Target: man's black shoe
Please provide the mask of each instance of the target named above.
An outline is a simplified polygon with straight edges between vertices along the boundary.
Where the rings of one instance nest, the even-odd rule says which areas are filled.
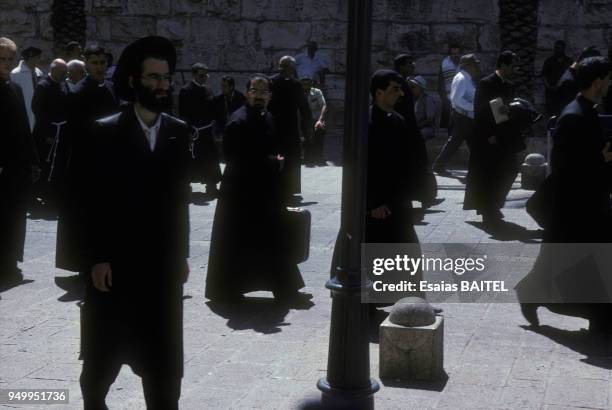
[[[529,322],[531,326],[535,327],[539,327],[539,319],[537,313],[537,309],[540,305],[533,303],[520,303],[521,312],[525,319]]]

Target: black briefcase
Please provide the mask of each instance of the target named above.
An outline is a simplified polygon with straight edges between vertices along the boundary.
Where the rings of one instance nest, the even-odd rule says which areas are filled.
[[[287,251],[292,262],[299,263],[306,261],[309,258],[311,222],[311,215],[309,211],[302,208],[287,207],[285,215],[286,239]]]

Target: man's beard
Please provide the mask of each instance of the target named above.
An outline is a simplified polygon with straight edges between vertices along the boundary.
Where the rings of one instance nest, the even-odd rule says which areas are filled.
[[[156,91],[148,88],[140,84],[136,84],[135,89],[137,101],[145,108],[150,111],[155,113],[170,112],[172,108],[172,88],[169,88],[167,92],[168,96],[158,97],[156,95]]]

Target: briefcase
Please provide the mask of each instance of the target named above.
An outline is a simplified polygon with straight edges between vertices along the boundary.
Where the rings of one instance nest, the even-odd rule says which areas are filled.
[[[300,263],[305,261],[309,258],[310,241],[311,219],[311,215],[309,211],[302,208],[287,207],[285,215],[286,241],[287,251],[291,261],[296,263]]]

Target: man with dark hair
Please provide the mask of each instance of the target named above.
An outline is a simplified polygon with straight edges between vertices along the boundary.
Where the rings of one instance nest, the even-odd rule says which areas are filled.
[[[246,98],[244,94],[235,89],[235,82],[233,77],[225,75],[221,79],[221,93],[215,97],[214,106],[215,104],[216,119],[218,130],[223,132],[230,117],[234,112],[245,104]]]
[[[205,184],[207,194],[217,195],[217,184],[221,178],[221,173],[218,156],[215,148],[213,130],[215,116],[214,95],[207,83],[208,77],[208,67],[203,63],[194,63],[192,67],[192,81],[181,89],[179,93],[179,116],[194,128],[194,145],[193,149],[194,159],[192,163],[192,181]]]
[[[559,111],[563,110],[566,105],[573,101],[580,90],[576,82],[576,69],[579,62],[586,58],[597,56],[601,56],[601,54],[597,48],[593,46],[589,46],[584,48],[578,56],[575,62],[569,67],[565,71],[557,83],[559,98]]]
[[[75,41],[71,41],[69,42],[68,42],[65,48],[65,61],[78,60],[82,60],[83,58],[83,51],[81,46],[79,42]]]
[[[476,210],[478,214],[482,215],[483,221],[487,226],[497,226],[503,221],[503,215],[500,210],[504,205],[506,197],[518,172],[516,154],[524,149],[525,145],[519,129],[509,120],[497,122],[489,102],[500,98],[504,106],[502,114],[508,114],[507,106],[514,97],[514,87],[510,80],[513,75],[518,58],[516,54],[510,51],[502,51],[498,57],[495,72],[481,79],[476,91],[474,101],[474,139],[470,146],[470,154],[464,204],[463,209],[468,210]]]
[[[41,178],[38,182],[35,193],[38,197],[41,204],[55,204],[57,197],[55,187],[56,177],[55,173],[56,167],[62,168],[57,162],[57,151],[60,140],[66,137],[68,88],[65,81],[67,70],[67,65],[64,60],[56,59],[50,65],[49,74],[39,81],[32,100],[32,109],[35,115],[35,124],[33,135],[40,157],[42,172]]]
[[[586,57],[576,65],[576,78],[579,94],[562,112],[557,121],[553,137],[554,141],[551,158],[551,174],[548,178],[550,209],[545,210],[550,215],[549,222],[545,227],[544,239],[545,243],[576,244],[577,255],[590,243],[612,243],[612,214],[610,208],[610,196],[612,192],[610,181],[611,148],[602,128],[595,105],[600,104],[611,86],[612,66],[606,57]],[[557,303],[543,305],[555,313],[589,318],[589,332],[604,339],[608,356],[612,345],[612,323],[610,319],[610,304],[596,304]],[[524,291],[538,290],[538,295],[551,295],[551,289],[569,288],[569,297],[574,296],[576,279],[566,274],[550,271],[557,266],[563,266],[556,263],[541,263],[536,265],[532,271],[518,286],[519,300]],[[583,268],[580,272],[580,288],[585,289],[592,295],[598,294],[601,281],[598,275],[608,275],[607,271],[599,272]],[[526,319],[534,326],[539,325],[536,310],[540,304],[522,303],[521,309]],[[544,244],[537,259],[558,258],[558,254],[547,254],[547,249],[555,249]],[[607,266],[608,260],[599,266]]]
[[[310,40],[306,46],[306,52],[295,55],[296,67],[296,75],[299,80],[305,76],[312,78],[314,83],[319,87],[323,88],[325,84],[325,75],[329,72],[328,63],[321,55],[317,53],[318,49],[318,45],[316,41]]]
[[[452,135],[451,126],[452,121],[451,116],[451,106],[450,99],[451,87],[454,76],[459,72],[460,68],[459,64],[461,55],[461,46],[457,43],[449,43],[448,50],[448,54],[442,61],[440,65],[438,77],[438,92],[442,103],[440,125],[441,128],[448,128],[449,136]]]
[[[93,128],[94,147],[92,164],[89,169],[92,175],[92,196],[88,206],[87,261],[91,268],[87,280],[82,337],[83,368],[80,380],[86,410],[105,408],[105,397],[123,364],[129,364],[134,372],[141,377],[146,405],[150,409],[178,409],[183,371],[182,312],[183,285],[188,276],[189,238],[189,188],[188,167],[190,156],[190,130],[187,124],[165,113],[171,109],[171,81],[176,61],[174,46],[169,40],[159,37],[148,37],[136,41],[125,48],[118,62],[113,81],[118,96],[128,103],[120,113],[96,121]]]
[[[269,105],[269,111],[273,115],[281,143],[281,152],[285,158],[285,165],[282,171],[282,175],[284,190],[284,199],[289,203],[295,203],[300,198],[292,196],[301,192],[301,149],[300,128],[304,138],[309,140],[312,127],[311,122],[313,117],[301,84],[296,78],[295,59],[290,56],[283,56],[279,62],[279,73],[272,77],[273,91]]]
[[[43,76],[43,72],[39,69],[42,51],[36,47],[28,47],[21,52],[22,58],[18,65],[18,66],[11,71],[11,81],[20,85],[23,94],[25,107],[27,113],[30,126],[30,130],[33,130],[35,119],[31,107],[32,98],[34,93],[34,90],[38,82]]]
[[[465,140],[470,146],[474,128],[474,101],[476,89],[476,82],[480,74],[480,61],[475,54],[466,54],[460,58],[459,66],[460,70],[454,77],[452,81],[449,97],[451,105],[451,121],[454,125],[450,136],[433,164],[433,170],[440,175],[450,175],[450,173],[446,168],[446,164],[459,148]]]
[[[273,118],[266,109],[271,97],[272,81],[264,74],[254,74],[247,83],[247,103],[232,115],[226,128],[223,142],[227,166],[224,172],[212,230],[205,296],[213,301],[236,302],[244,298],[245,293],[263,290],[272,291],[277,301],[284,304],[300,304],[308,300],[308,295],[297,291],[304,286],[297,264],[289,256],[288,250],[291,245],[287,239],[285,222],[284,183],[282,179],[282,169],[286,164],[282,149],[282,142],[276,133]],[[245,213],[245,203],[249,203],[249,209]]]
[[[558,84],[561,77],[565,71],[569,68],[572,63],[572,59],[565,54],[566,44],[563,40],[558,40],[554,42],[553,49],[553,54],[545,60],[542,69],[542,73],[545,89],[545,99],[547,112],[552,115],[556,115],[561,111],[560,102],[558,91]]]
[[[56,254],[56,267],[86,275],[83,257],[84,215],[85,200],[84,193],[90,182],[86,177],[84,172],[90,162],[91,128],[95,120],[119,111],[119,102],[110,83],[105,80],[107,64],[105,50],[97,44],[91,44],[84,51],[86,69],[88,74],[75,88],[68,98],[66,138],[62,139],[58,148],[56,162],[66,169],[59,169],[59,209]]]
[[[10,76],[18,46],[12,40],[3,37],[0,40],[0,120],[2,124],[2,132],[0,136],[0,288],[13,285],[21,282],[23,278],[21,271],[17,265],[17,261],[23,261],[23,255],[26,230],[26,214],[28,186],[31,181],[37,178],[38,170],[38,160],[31,134],[22,94],[20,86],[10,81]]]

